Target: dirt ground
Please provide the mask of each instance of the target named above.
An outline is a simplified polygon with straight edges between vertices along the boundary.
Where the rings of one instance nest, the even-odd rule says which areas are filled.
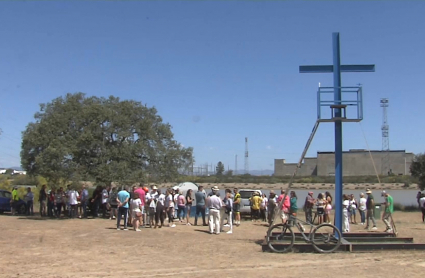
[[[41,219],[37,217],[15,217],[5,214],[0,217],[0,277],[140,277],[169,276],[192,277],[301,277],[305,275],[327,277],[334,275],[356,277],[420,277],[425,270],[424,251],[378,251],[362,253],[345,253],[323,254],[298,253],[278,254],[261,251],[261,244],[267,229],[262,223],[243,221],[241,226],[235,227],[233,234],[210,235],[207,231],[207,227],[177,224],[177,228],[144,229],[140,232],[116,230],[115,221],[100,219],[65,219],[61,220]],[[425,243],[425,225],[421,221],[420,212],[396,212],[394,217],[401,237],[414,237],[414,242]],[[362,225],[352,225],[352,232],[362,231]],[[384,230],[384,224],[378,220],[378,230]]]

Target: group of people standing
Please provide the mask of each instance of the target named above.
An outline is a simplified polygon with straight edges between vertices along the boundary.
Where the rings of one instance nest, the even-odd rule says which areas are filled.
[[[360,193],[360,197],[357,201],[354,194],[344,194],[342,206],[343,208],[343,232],[350,232],[350,224],[357,224],[356,218],[357,210],[360,215],[360,224],[365,225],[365,229],[370,230],[377,230],[376,223],[374,216],[375,201],[371,189],[366,189],[367,199],[364,193]],[[311,190],[305,198],[304,209],[306,222],[313,224],[332,223],[331,214],[333,207],[333,200],[332,196],[329,192],[319,193],[315,199]],[[296,216],[298,211],[297,202],[297,196],[295,191],[291,191],[288,197],[282,189],[281,194],[278,198],[272,190],[267,201],[269,223],[273,222],[275,209],[278,204],[281,204],[281,218],[284,223],[289,215]],[[386,227],[385,232],[389,233],[393,232],[391,224],[391,215],[394,210],[394,203],[393,198],[387,191],[382,191],[380,196],[384,197],[384,202],[381,204],[383,208],[382,220]],[[252,204],[256,203],[260,203],[258,194],[255,194],[250,200]],[[422,200],[423,208],[423,219],[425,219],[425,194]],[[258,213],[256,210],[253,210],[253,220]],[[312,216],[315,208],[315,217]],[[283,197],[286,200],[282,201]]]

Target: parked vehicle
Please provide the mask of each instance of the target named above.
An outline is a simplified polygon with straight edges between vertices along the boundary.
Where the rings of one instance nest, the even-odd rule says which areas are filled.
[[[12,193],[6,190],[1,190],[0,188],[0,214],[6,212],[10,212],[11,210],[11,206],[10,202],[12,197]],[[26,202],[21,199],[18,200],[16,207],[16,212],[19,214],[25,214],[26,212]]]
[[[250,214],[251,212],[251,204],[249,200],[249,198],[251,198],[254,192],[258,192],[262,197],[262,193],[261,190],[245,189],[241,189],[240,188],[239,193],[241,196],[241,200],[240,213],[243,214]]]

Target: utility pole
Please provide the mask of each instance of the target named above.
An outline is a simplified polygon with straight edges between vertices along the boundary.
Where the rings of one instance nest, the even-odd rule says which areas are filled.
[[[244,170],[245,174],[249,174],[249,162],[248,158],[249,160],[248,153],[248,137],[245,137],[245,165]]]

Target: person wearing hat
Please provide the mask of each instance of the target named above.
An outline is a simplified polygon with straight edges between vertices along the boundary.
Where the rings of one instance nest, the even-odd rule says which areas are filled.
[[[372,230],[377,230],[376,223],[373,212],[374,206],[374,198],[370,189],[368,189],[367,188],[366,193],[368,196],[366,202],[366,225],[365,229],[369,229],[369,226],[371,220],[373,224]]]
[[[209,230],[210,234],[213,234],[215,229],[215,234],[219,235],[220,231],[220,211],[223,207],[223,203],[221,199],[219,198],[218,193],[218,186],[217,188],[216,186],[212,188],[213,195],[211,196],[207,199],[207,203],[209,210]]]
[[[256,221],[259,220],[260,216],[260,211],[262,199],[260,196],[259,192],[255,191],[253,194],[253,196],[249,199],[251,204],[251,219],[252,221]]]
[[[152,189],[150,193],[146,193],[146,204],[148,207],[148,222],[151,228],[154,224],[154,221],[156,213],[157,202],[159,195],[157,191],[158,189],[156,185],[153,185],[151,189]]]
[[[382,197],[385,197],[385,202],[382,204],[385,206],[384,213],[382,217],[382,219],[386,226],[386,228],[385,232],[389,233],[393,232],[392,227],[390,221],[391,214],[393,213],[393,203],[394,205],[393,197],[385,191],[382,191],[381,194]]]
[[[313,196],[314,192],[310,191],[307,196],[305,200],[304,209],[305,214],[306,222],[312,224],[313,219],[312,214],[312,210],[315,203],[315,200]]]

